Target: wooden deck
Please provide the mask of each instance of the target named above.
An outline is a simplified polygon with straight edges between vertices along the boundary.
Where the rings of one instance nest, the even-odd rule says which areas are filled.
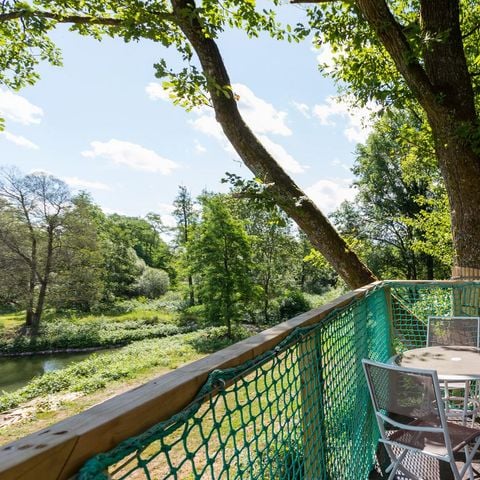
[[[411,472],[423,480],[455,480],[448,463],[419,454],[413,454],[402,462]],[[387,480],[389,475],[385,473],[385,469],[390,463],[387,453],[383,447],[379,446],[377,453],[377,459],[378,463],[375,470],[370,475],[369,480]],[[480,453],[474,461],[474,475],[475,479],[480,479]],[[412,478],[403,474],[398,474],[395,480],[412,480]],[[458,454],[457,466],[461,469],[464,465],[462,461],[462,454]],[[466,474],[465,479],[470,478]]]

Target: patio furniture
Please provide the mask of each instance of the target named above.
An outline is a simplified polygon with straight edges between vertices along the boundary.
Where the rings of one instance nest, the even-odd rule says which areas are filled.
[[[468,471],[470,480],[474,478],[471,463],[480,445],[480,430],[448,422],[443,405],[438,376],[436,371],[402,367],[394,365],[380,363],[364,359],[362,361],[381,437],[380,441],[384,444],[392,462],[386,472],[390,473],[388,480],[393,480],[399,470],[410,478],[419,478],[406,469],[402,463],[408,453],[420,453],[448,463],[456,480],[461,480]],[[465,452],[465,465],[459,470],[454,459],[454,454],[462,450]]]
[[[428,316],[427,339],[426,346],[464,346],[479,347],[480,337],[480,317],[465,317],[453,316],[449,317],[441,316]]]
[[[464,346],[479,347],[480,337],[480,317],[446,316],[428,316],[427,337],[427,347],[434,346]],[[474,381],[473,386],[470,381],[452,383],[447,380],[442,382],[443,394],[443,398],[447,415],[450,419],[459,418],[466,424],[467,416],[471,417],[472,427],[479,412],[479,383]],[[454,392],[463,391],[461,397]],[[468,409],[466,407],[466,403],[472,407]]]

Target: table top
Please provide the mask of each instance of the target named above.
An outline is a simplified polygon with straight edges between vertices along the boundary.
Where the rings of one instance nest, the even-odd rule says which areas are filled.
[[[396,363],[404,367],[436,370],[440,380],[465,380],[480,379],[480,349],[474,347],[458,346],[434,346],[409,350],[396,357]]]

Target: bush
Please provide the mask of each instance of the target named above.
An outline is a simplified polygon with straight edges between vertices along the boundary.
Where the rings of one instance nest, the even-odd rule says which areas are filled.
[[[133,378],[153,368],[175,368],[184,363],[197,358],[205,352],[232,344],[232,340],[228,339],[225,327],[221,327],[183,334],[161,339],[148,339],[136,342],[119,350],[98,354],[94,354],[88,358],[59,370],[46,373],[40,377],[33,378],[25,387],[12,392],[0,394],[0,412],[4,412],[32,399],[60,392],[77,392],[90,393],[103,388],[110,382],[128,378]],[[248,336],[248,332],[237,328],[234,332],[240,339]]]
[[[190,331],[193,327],[187,325],[182,327],[171,324],[160,323],[159,319],[150,317],[145,319],[127,320],[120,322],[102,318],[85,323],[78,324],[67,320],[60,320],[55,323],[46,323],[40,327],[39,334],[35,337],[22,335],[12,338],[0,339],[0,353],[10,353],[33,352],[53,350],[80,349],[94,347],[105,347],[125,345],[135,341],[151,338],[160,338]]]
[[[311,309],[312,307],[310,303],[301,291],[296,290],[288,292],[287,296],[282,299],[280,304],[279,311],[280,319],[285,320],[293,317],[299,314],[307,311]]]
[[[170,285],[168,273],[163,270],[152,268],[147,266],[139,278],[136,283],[135,289],[139,295],[142,295],[149,298],[156,298],[166,293]]]

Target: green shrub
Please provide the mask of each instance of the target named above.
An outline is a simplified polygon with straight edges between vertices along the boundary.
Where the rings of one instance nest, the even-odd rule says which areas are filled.
[[[188,325],[182,326],[161,323],[157,316],[141,320],[128,320],[120,322],[103,318],[85,323],[79,323],[67,320],[60,320],[55,323],[46,323],[41,326],[39,333],[35,338],[21,335],[11,338],[0,339],[0,353],[14,353],[101,347],[119,346],[128,344],[132,342],[149,338],[159,338],[187,332],[192,330],[193,326]]]
[[[166,293],[170,285],[168,273],[163,270],[153,268],[146,266],[143,272],[136,282],[135,289],[139,295],[142,295],[151,299],[156,298]]]
[[[280,319],[285,320],[293,317],[299,314],[307,311],[312,308],[310,302],[306,298],[301,291],[295,290],[289,292],[286,297],[281,300],[279,310]]]

